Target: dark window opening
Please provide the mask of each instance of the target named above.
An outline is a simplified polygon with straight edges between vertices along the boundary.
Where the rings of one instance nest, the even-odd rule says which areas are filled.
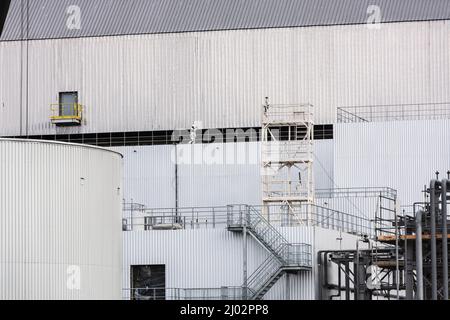
[[[151,131],[129,132],[95,133],[56,135],[42,135],[23,137],[24,136],[5,137],[8,138],[15,138],[37,140],[43,140],[67,142],[77,143],[105,147],[136,146],[170,145],[177,144],[181,142],[185,143],[190,139],[186,136],[180,137],[180,134],[173,134],[176,132],[171,131]],[[239,142],[252,142],[261,141],[260,128],[228,128],[226,129],[217,129],[217,132],[221,132],[224,136],[220,142],[228,143]],[[314,140],[329,140],[334,138],[333,125],[314,125]],[[212,143],[217,142],[215,136],[209,134],[208,130],[203,130],[198,132],[197,143]],[[297,139],[303,139],[306,133],[301,127],[296,130],[291,130],[291,141],[296,134]],[[280,134],[280,140],[288,140],[288,128],[282,128]]]
[[[140,265],[138,266],[131,266],[131,300],[166,300],[165,277],[165,265]]]
[[[79,112],[78,111],[78,92],[60,92],[59,95],[59,116],[77,116]]]

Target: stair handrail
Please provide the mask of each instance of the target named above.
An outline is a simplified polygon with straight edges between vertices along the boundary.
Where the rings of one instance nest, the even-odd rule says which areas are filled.
[[[228,214],[228,227],[246,227],[254,236],[270,253],[268,257],[262,262],[246,281],[246,290],[253,298],[257,298],[270,283],[269,281],[275,277],[283,270],[283,266],[311,266],[311,246],[305,243],[293,244],[288,241],[254,206],[246,205],[230,205],[227,210]],[[258,231],[256,226],[260,224],[265,232]],[[238,207],[238,212],[234,209]]]
[[[266,223],[266,225],[268,225],[270,229],[274,231],[278,236],[278,237],[282,239],[282,242],[286,243],[290,243],[284,237],[269,221],[257,210],[252,206],[248,206],[249,210],[248,215],[250,214],[250,211],[255,212],[259,219],[260,219]]]
[[[311,246],[305,243],[290,243],[286,244],[283,244],[282,251],[281,255],[283,256],[283,261],[285,265],[295,265],[310,266],[312,261]],[[295,248],[297,248],[302,248],[299,250]]]
[[[254,294],[261,290],[261,289],[266,283],[275,273],[277,271],[282,267],[282,263],[278,260],[272,258],[274,257],[269,256],[257,269],[249,278],[247,282],[247,286]]]
[[[292,244],[268,221],[254,206],[248,205],[235,205],[239,207],[239,221],[244,224],[256,233],[252,225],[250,217],[252,214],[257,217],[258,221],[262,221],[265,226],[271,231],[280,242],[280,247],[274,247],[267,243],[262,244],[265,246],[269,246],[272,254],[275,254],[275,257],[279,259],[284,263],[288,262],[289,258],[285,253],[288,253],[285,248],[291,248],[295,245],[301,245],[306,248],[310,246],[306,243],[298,244]],[[303,255],[309,255],[308,250],[304,250]],[[265,240],[263,236],[261,236],[263,242]],[[230,214],[235,214],[232,210]],[[233,218],[230,220],[234,221]],[[307,260],[310,261],[310,259]]]

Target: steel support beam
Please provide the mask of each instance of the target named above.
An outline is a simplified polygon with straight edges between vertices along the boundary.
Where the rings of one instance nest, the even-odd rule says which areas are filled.
[[[449,181],[445,179],[442,182],[442,191],[441,195],[442,207],[442,250],[443,270],[442,268],[443,274],[443,296],[444,300],[448,300],[449,296],[448,279],[448,237],[447,214],[447,188],[449,185]]]
[[[424,290],[423,269],[423,260],[422,237],[422,218],[424,214],[424,210],[419,210],[416,214],[416,279],[416,293],[415,300],[424,300]]]
[[[414,268],[413,261],[414,255],[413,246],[407,246],[405,254],[404,252],[405,260],[405,273],[406,277],[405,281],[406,287],[406,299],[409,300],[413,300],[414,298],[414,271],[413,273]]]
[[[438,293],[437,284],[437,258],[436,237],[436,216],[438,205],[439,198],[437,195],[438,190],[437,190],[439,183],[437,180],[432,180],[430,184],[430,209],[431,241],[431,287],[432,300],[437,300],[437,291]]]
[[[345,265],[345,300],[350,300],[350,269],[349,262],[346,262]]]
[[[247,300],[248,277],[248,273],[247,258],[248,257],[247,250],[247,224],[245,221],[243,228],[243,278],[244,300]]]

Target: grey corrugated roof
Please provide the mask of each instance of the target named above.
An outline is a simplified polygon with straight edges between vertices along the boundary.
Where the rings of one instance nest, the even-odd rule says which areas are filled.
[[[63,38],[135,34],[184,32],[237,29],[267,28],[365,23],[368,17],[367,10],[370,5],[378,5],[382,12],[382,22],[422,21],[450,19],[450,0],[445,0],[12,0],[10,11],[6,21],[4,32],[0,40],[18,40],[27,33],[20,27],[26,23],[28,13],[30,39]],[[66,11],[71,4],[81,7],[81,30],[71,30],[66,27],[68,15]],[[25,5],[29,2],[28,11]]]

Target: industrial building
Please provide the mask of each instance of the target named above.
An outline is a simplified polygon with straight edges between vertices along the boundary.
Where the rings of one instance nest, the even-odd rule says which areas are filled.
[[[116,255],[122,251],[122,274],[106,285],[102,276],[92,281],[92,294],[81,291],[70,297],[58,289],[58,280],[41,295],[24,296],[19,283],[0,288],[0,298],[45,298],[201,299],[284,299],[288,300],[339,299],[448,299],[448,257],[446,253],[447,203],[446,179],[450,166],[450,22],[450,3],[445,0],[315,0],[129,0],[90,1],[84,0],[12,0],[0,39],[0,137],[0,158],[13,155],[22,159],[27,152],[40,158],[56,176],[22,175],[30,199],[40,199],[39,191],[58,178],[63,213],[90,216],[94,222],[82,219],[76,230],[107,224],[109,235],[85,235],[89,242],[107,246],[103,263],[117,276]],[[85,211],[70,190],[83,183],[80,178],[99,181],[84,196],[102,195]],[[69,260],[82,265],[86,248],[81,245]],[[1,162],[2,178],[20,161],[8,157],[9,164]],[[6,189],[6,181],[0,199],[14,199],[21,189]],[[20,276],[11,264],[0,277]],[[54,156],[46,154],[49,147],[66,149]],[[117,195],[120,199],[121,219],[116,216]],[[0,205],[2,219],[8,219],[6,206]],[[13,148],[26,148],[21,151],[2,148],[2,143]],[[31,251],[45,257],[45,249]],[[123,242],[117,246],[117,231]],[[42,249],[53,245],[41,242]],[[44,231],[31,229],[37,236]],[[20,232],[10,236],[21,239]]]

